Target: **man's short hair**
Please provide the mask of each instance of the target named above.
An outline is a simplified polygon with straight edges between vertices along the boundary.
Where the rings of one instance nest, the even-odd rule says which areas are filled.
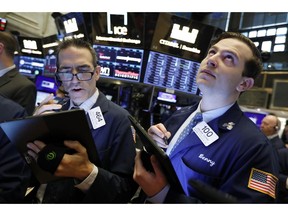
[[[15,52],[20,50],[19,49],[18,42],[14,35],[8,32],[1,32],[0,30],[0,43],[3,43],[6,54],[12,58],[14,58]]]
[[[249,39],[249,38],[238,32],[224,32],[218,35],[211,41],[211,45],[213,45],[224,39],[233,38],[238,40],[244,43],[249,47],[252,52],[253,57],[247,61],[246,61],[244,70],[242,74],[242,76],[249,77],[253,78],[254,80],[259,76],[263,69],[263,67],[261,53],[257,47],[255,46],[254,42]]]
[[[68,39],[63,41],[58,45],[56,53],[56,63],[58,68],[59,66],[59,53],[60,51],[69,47],[74,47],[88,49],[91,54],[94,68],[95,66],[96,68],[98,62],[97,55],[95,50],[88,41],[83,40],[83,39],[74,38],[72,39]]]

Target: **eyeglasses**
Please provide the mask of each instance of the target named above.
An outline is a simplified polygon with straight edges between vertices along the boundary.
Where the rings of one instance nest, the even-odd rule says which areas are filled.
[[[86,81],[91,80],[92,76],[93,76],[94,72],[84,72],[73,74],[74,73],[64,72],[58,72],[55,74],[58,80],[59,79],[61,81],[72,81],[75,75],[76,77],[79,81]]]
[[[55,75],[56,75],[57,79],[58,79],[61,81],[72,81],[75,75],[79,81],[87,81],[91,80],[92,76],[93,76],[94,72],[92,72],[90,67],[77,67],[74,69],[78,72],[74,74],[72,73],[73,69],[74,68],[68,67],[70,68],[61,68],[57,71]]]

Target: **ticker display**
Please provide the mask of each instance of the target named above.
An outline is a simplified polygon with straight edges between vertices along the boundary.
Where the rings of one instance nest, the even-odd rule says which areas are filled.
[[[131,48],[119,47],[99,45],[94,44],[93,46],[98,56],[98,62],[101,67],[100,76],[104,77],[123,80],[135,82],[139,82],[140,81],[142,62],[143,58],[144,50]]]

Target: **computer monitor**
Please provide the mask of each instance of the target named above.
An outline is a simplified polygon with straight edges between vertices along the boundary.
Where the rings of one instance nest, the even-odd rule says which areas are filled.
[[[24,55],[20,55],[19,57],[18,55],[18,69],[20,73],[32,79],[36,78],[36,76],[41,75],[43,75],[45,63],[45,59],[43,58],[28,56]]]
[[[177,98],[175,94],[165,92],[159,91],[158,93],[157,100],[162,102],[175,103],[177,102]]]
[[[262,112],[258,112],[254,111],[256,112],[250,111],[244,111],[245,116],[246,116],[251,120],[260,128],[261,123],[263,119],[268,113]]]
[[[142,62],[144,51],[143,49],[138,49],[125,47],[109,46],[94,44],[93,46],[97,54],[98,58],[98,62],[101,67],[101,71],[100,73],[101,77],[103,77],[115,79],[128,81],[135,82],[139,82],[141,74],[142,66]]]
[[[272,95],[271,100],[270,109],[275,109],[288,111],[288,104],[287,95],[286,97],[288,90],[288,80],[283,80],[276,79],[273,83]]]
[[[269,92],[265,89],[261,88],[257,89],[251,89],[246,91],[241,94],[238,100],[239,105],[248,107],[263,108],[267,108],[269,97]]]
[[[47,77],[45,76],[40,75],[36,77],[35,85],[36,85],[37,92],[36,101],[36,105],[37,105],[43,101],[46,97],[52,93],[55,95],[58,88],[57,84],[54,78],[50,77]]]
[[[198,88],[196,82],[196,77],[197,73],[200,63],[191,60],[187,60],[182,58],[154,51],[150,51],[147,63],[143,82],[146,84],[151,84],[157,86],[189,93],[196,94]]]

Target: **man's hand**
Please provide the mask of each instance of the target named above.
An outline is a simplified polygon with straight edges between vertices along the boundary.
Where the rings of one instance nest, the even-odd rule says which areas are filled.
[[[154,155],[152,155],[150,159],[155,173],[147,171],[144,167],[142,161],[141,162],[140,152],[137,152],[135,159],[134,173],[133,176],[134,179],[139,185],[148,197],[152,197],[153,196],[160,192],[168,183],[166,178],[162,171],[159,163]]]
[[[64,141],[65,146],[66,146],[71,149],[75,150],[76,153],[69,155],[71,154],[65,154],[55,173],[55,176],[63,176],[76,178],[80,180],[84,180],[92,171],[94,166],[89,160],[86,148],[77,141]]]
[[[167,148],[168,147],[167,140],[168,139],[171,137],[171,133],[165,128],[165,126],[161,123],[151,126],[148,130],[148,133],[152,138],[158,145],[159,146],[163,148]]]
[[[55,103],[53,99],[55,95],[51,94],[45,98],[36,108],[34,111],[33,116],[37,115],[41,115],[41,114],[45,113],[45,114],[49,112],[56,112],[52,110],[58,110],[62,108],[62,105],[58,104]]]
[[[72,177],[81,180],[85,179],[92,171],[94,166],[89,160],[86,148],[77,141],[64,141],[64,145],[69,148],[74,150],[76,152],[72,154],[64,154],[64,155],[55,172],[54,173],[55,176],[64,177]],[[38,157],[38,155],[41,151],[46,145],[46,144],[41,141],[36,140],[36,141],[28,143],[27,145],[28,149],[27,153],[37,161]]]

